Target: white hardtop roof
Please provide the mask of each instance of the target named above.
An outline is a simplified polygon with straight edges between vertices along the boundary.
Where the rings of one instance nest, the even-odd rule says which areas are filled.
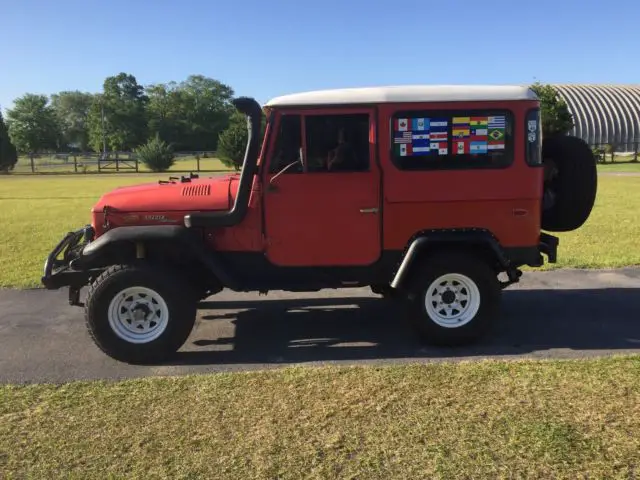
[[[266,103],[267,107],[303,106],[324,105],[355,104],[398,103],[425,102],[522,100],[536,100],[537,96],[528,86],[516,85],[408,85],[404,86],[369,87],[322,90],[298,93],[281,96],[272,99]]]

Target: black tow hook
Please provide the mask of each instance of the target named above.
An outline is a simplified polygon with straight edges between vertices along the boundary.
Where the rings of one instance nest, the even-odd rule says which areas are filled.
[[[70,286],[68,292],[68,297],[69,305],[74,306],[84,307],[84,303],[80,301],[80,288],[76,287]]]
[[[511,268],[506,271],[508,277],[508,281],[499,281],[501,289],[504,289],[508,287],[513,284],[518,283],[523,273],[521,270]]]

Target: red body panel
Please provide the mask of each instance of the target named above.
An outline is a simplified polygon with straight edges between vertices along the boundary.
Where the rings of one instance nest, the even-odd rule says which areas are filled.
[[[380,172],[375,160],[376,155],[374,110],[370,108],[325,109],[314,111],[296,111],[307,115],[341,113],[366,113],[370,115],[370,143],[369,158],[372,166],[369,172],[324,172],[284,174],[274,180],[275,190],[265,189],[263,194],[266,244],[266,255],[272,263],[282,266],[360,266],[375,263],[382,252],[379,213],[365,213],[361,212],[380,208]],[[265,186],[275,174],[266,174],[266,168],[263,172]],[[272,142],[267,158],[271,158],[274,146]],[[306,141],[303,125],[303,149]],[[278,131],[278,122],[273,130]],[[296,110],[287,110],[292,114]]]
[[[206,230],[206,239],[208,244],[217,251],[259,252],[263,250],[264,244],[262,237],[262,197],[260,179],[256,176],[253,182],[247,213],[242,222],[235,226],[226,228],[210,229]],[[230,184],[230,190],[231,206],[234,202],[237,194],[238,179],[234,178]]]
[[[537,246],[540,229],[542,182],[542,169],[529,167],[525,161],[525,142],[524,115],[527,110],[539,105],[534,101],[512,102],[479,102],[402,105],[387,104],[369,108],[322,109],[297,111],[304,114],[366,112],[370,114],[370,172],[324,172],[284,174],[275,179],[276,191],[266,188],[273,175],[266,173],[274,148],[274,141],[267,141],[261,152],[261,169],[254,179],[247,213],[241,223],[233,227],[207,230],[207,243],[216,251],[263,252],[273,264],[284,266],[344,266],[373,264],[384,250],[402,250],[417,232],[433,229],[480,228],[490,230],[506,248]],[[508,168],[480,170],[401,171],[391,161],[390,119],[395,112],[408,110],[510,109],[514,116],[514,161]],[[112,225],[182,224],[185,213],[206,210],[225,210],[232,207],[237,193],[238,175],[230,175],[162,185],[150,184],[117,189],[103,196],[94,208],[94,225],[98,235],[102,233],[102,209],[106,205],[112,208],[109,218]],[[267,134],[278,131],[279,115],[276,111],[275,123],[268,126]]]
[[[276,179],[277,191],[265,193],[265,230],[268,237],[266,253],[270,261],[276,265],[291,266],[317,265],[324,266],[369,265],[379,258],[381,250],[379,213],[362,214],[361,209],[379,208],[378,172],[375,168],[373,172],[285,175]]]
[[[229,183],[232,176],[227,175],[216,177],[194,179],[186,183],[176,182],[168,184],[151,183],[117,188],[103,195],[93,209],[100,210],[106,205],[117,210],[128,211],[148,212],[178,210],[188,210],[225,209],[229,208]]]
[[[217,177],[193,179],[186,183],[177,182],[165,184],[149,183],[117,188],[103,195],[94,206],[92,210],[93,217],[92,224],[96,230],[97,235],[103,234],[102,224],[104,220],[103,210],[105,206],[109,207],[109,221],[112,226],[135,225],[181,224],[185,215],[190,212],[206,210],[227,210],[230,205],[230,183],[235,176],[227,175]]]
[[[392,250],[403,249],[409,240],[416,232],[427,229],[443,229],[476,227],[490,230],[504,247],[534,246],[538,244],[540,229],[540,202],[542,194],[542,169],[529,167],[525,161],[525,140],[524,117],[526,111],[538,105],[536,101],[519,101],[515,102],[466,102],[462,104],[422,104],[380,105],[378,122],[380,133],[378,140],[379,156],[383,172],[384,195],[383,248]],[[402,171],[395,167],[388,153],[391,148],[389,129],[389,120],[396,111],[416,109],[444,110],[461,109],[510,109],[514,115],[514,161],[509,167],[501,169],[476,170],[470,169],[430,171]]]

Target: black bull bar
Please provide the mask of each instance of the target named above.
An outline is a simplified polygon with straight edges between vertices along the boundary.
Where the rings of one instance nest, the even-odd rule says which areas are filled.
[[[41,281],[45,288],[52,290],[58,289],[65,286],[69,286],[74,288],[84,286],[90,277],[92,272],[82,269],[74,269],[74,261],[80,257],[82,249],[86,244],[93,240],[95,233],[91,224],[72,232],[68,232],[64,237],[54,248],[47,257],[44,266],[44,270]]]

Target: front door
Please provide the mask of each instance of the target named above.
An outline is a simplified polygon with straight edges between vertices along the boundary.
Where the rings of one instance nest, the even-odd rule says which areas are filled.
[[[380,175],[375,159],[375,125],[373,111],[369,109],[316,113],[290,112],[279,115],[276,140],[271,148],[265,176],[264,200],[266,247],[267,258],[273,263],[282,266],[360,266],[374,263],[381,254],[380,189]]]

